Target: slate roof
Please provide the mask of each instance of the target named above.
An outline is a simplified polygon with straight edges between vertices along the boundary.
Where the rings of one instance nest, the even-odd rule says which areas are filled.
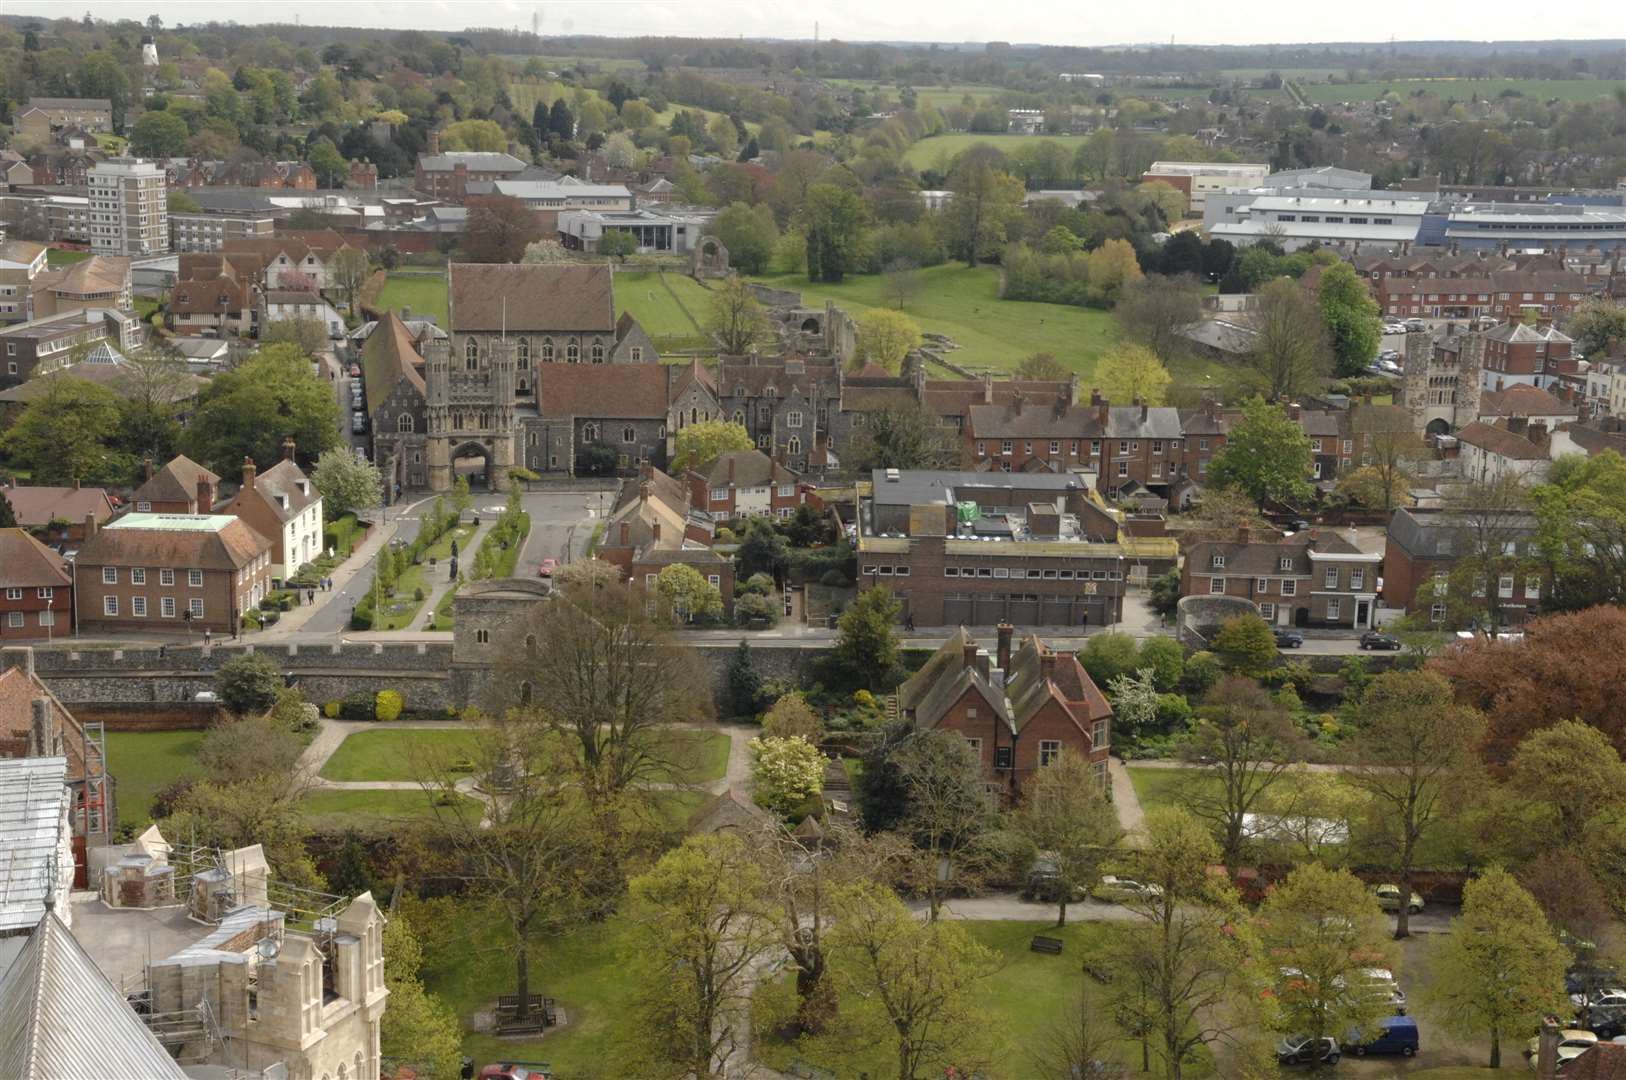
[[[1106,431],[1107,438],[1122,438],[1180,439],[1183,435],[1178,409],[1171,407],[1125,406],[1110,406]]]
[[[793,482],[796,475],[779,465],[760,451],[752,449],[722,453],[704,473],[705,482],[711,487],[722,487],[732,484],[738,487],[759,487],[774,482]]]
[[[835,363],[787,358],[783,362],[767,361],[754,364],[745,362],[725,362],[720,365],[717,380],[719,396],[762,397],[771,385],[779,396],[787,396],[792,388],[810,400],[822,392],[833,395],[838,375]]]
[[[1542,330],[1520,322],[1500,325],[1486,333],[1487,340],[1517,344],[1573,344],[1573,339],[1550,326]]]
[[[16,1080],[65,1080],[82,1077],[139,1077],[143,1080],[186,1080],[184,1072],[53,912],[39,919],[27,941],[0,980],[0,1075]]]
[[[406,325],[395,312],[389,311],[379,322],[361,349],[364,384],[368,415],[374,415],[395,389],[399,381],[404,379],[421,395],[426,394],[426,384],[420,369],[423,359],[416,349],[412,336]]]
[[[1548,454],[1524,436],[1501,427],[1476,420],[1460,429],[1455,436],[1463,444],[1474,446],[1490,454],[1512,460],[1536,461],[1548,459]]]
[[[1019,410],[1012,404],[980,404],[970,406],[967,412],[970,433],[977,438],[1099,438],[1105,434],[1097,406],[1079,405],[1058,409],[1053,401],[1028,401]]]
[[[1311,551],[1322,554],[1362,554],[1361,550],[1335,532],[1317,529],[1285,535],[1268,528],[1249,529],[1227,535],[1200,538],[1190,543],[1185,550],[1186,567],[1191,573],[1208,576],[1246,577],[1307,576],[1312,573]],[[1224,566],[1215,566],[1213,560],[1216,555],[1224,556]],[[1284,558],[1290,561],[1290,568],[1284,570],[1280,562]]]
[[[1388,525],[1387,538],[1394,542],[1414,558],[1451,558],[1463,553],[1463,546],[1456,542],[1463,530],[1475,528],[1475,515],[1473,511],[1440,511],[1400,508],[1395,511]],[[1533,535],[1538,527],[1534,514],[1514,511],[1496,511],[1495,517],[1498,530],[1523,537]]]
[[[196,499],[199,479],[205,479],[212,485],[218,485],[221,478],[210,470],[183,455],[178,455],[156,471],[132,496],[132,503],[189,502]],[[201,513],[213,508],[198,507]]]
[[[525,163],[512,155],[501,152],[448,152],[437,154],[420,154],[418,161],[418,166],[427,172],[450,172],[460,163],[471,172],[494,172],[499,171],[518,172],[526,167]]]
[[[67,587],[71,581],[63,558],[37,540],[23,528],[0,528],[0,587]]]
[[[666,419],[670,404],[670,367],[660,364],[588,364],[542,363],[536,365],[538,385],[538,410],[543,418]]]
[[[271,548],[271,542],[238,518],[219,515],[189,515],[130,513],[102,528],[79,548],[78,563],[89,566],[138,566],[237,571]]]
[[[1528,384],[1515,383],[1502,390],[1482,392],[1480,403],[1480,415],[1521,417],[1542,416],[1578,416],[1578,410],[1575,406],[1565,403],[1549,392]]]
[[[1234,355],[1247,355],[1257,347],[1258,332],[1251,328],[1219,320],[1205,320],[1180,329],[1179,333],[1187,339],[1212,349]]]
[[[269,469],[256,474],[254,490],[263,496],[263,501],[279,521],[285,522],[297,516],[312,504],[323,498],[303,471],[292,460],[282,459]],[[242,490],[221,508],[223,512],[235,512],[245,494]],[[286,507],[277,496],[286,496]]]
[[[959,626],[916,674],[897,689],[899,710],[912,714],[917,730],[932,729],[947,709],[973,689],[1009,729],[1018,734],[1051,700],[1059,703],[1086,737],[1093,721],[1112,716],[1111,706],[1072,654],[1051,654],[1035,634],[1015,641],[1007,670],[1000,675],[993,668],[986,679],[976,665],[966,663],[967,646],[980,648],[965,628]],[[1043,667],[1047,656],[1052,656],[1050,678],[1044,678]]]
[[[35,96],[30,98],[19,114],[25,113],[30,109],[37,108],[49,110],[53,109],[64,110],[92,110],[111,111],[111,103],[109,99],[94,98],[44,97]]]
[[[93,514],[98,523],[105,522],[112,514],[114,509],[104,489],[82,487],[18,486],[4,489],[3,493],[12,506],[19,525],[28,528],[44,527],[53,519],[62,519],[74,524],[82,524],[87,514]]]
[[[511,333],[600,333],[613,336],[616,326],[612,272],[607,266],[556,264],[486,264],[454,263],[450,265],[449,326],[453,332],[488,332],[506,330]]]

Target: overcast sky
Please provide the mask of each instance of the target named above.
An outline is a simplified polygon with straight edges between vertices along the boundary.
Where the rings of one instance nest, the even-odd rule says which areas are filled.
[[[1183,0],[1139,4],[1091,0],[1031,0],[1006,6],[981,0],[829,0],[787,5],[766,0],[570,0],[534,3],[517,0],[194,0],[0,0],[0,12],[58,17],[88,10],[97,18],[145,18],[156,10],[167,25],[218,20],[289,22],[296,14],[306,23],[409,29],[458,30],[470,25],[529,28],[533,12],[541,11],[543,34],[726,36],[812,38],[816,19],[822,38],[959,42],[996,40],[1084,45],[1159,42],[1238,44],[1273,42],[1364,41],[1533,37],[1573,39],[1626,37],[1626,15],[1617,0],[1574,0],[1553,10],[1558,18],[1532,17],[1531,8],[1501,0],[1366,0],[1359,4],[1306,3],[1301,0],[1257,0],[1241,3]]]

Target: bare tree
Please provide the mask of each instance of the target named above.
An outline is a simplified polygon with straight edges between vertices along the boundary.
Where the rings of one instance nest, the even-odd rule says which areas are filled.
[[[1166,363],[1179,358],[1187,351],[1187,341],[1179,332],[1202,319],[1201,287],[1193,275],[1169,276],[1150,274],[1126,285],[1114,310],[1121,336],[1149,347]]]
[[[1098,1080],[1125,1080],[1127,1073],[1122,1067],[1108,1063],[1107,1058],[1118,1037],[1117,1030],[1100,1012],[1081,986],[1069,1006],[1066,1015],[1049,1030],[1038,1048],[1030,1052],[1034,1068],[1044,1080],[1079,1080],[1082,1076]]]
[[[1420,435],[1415,429],[1406,410],[1397,406],[1379,406],[1364,404],[1351,409],[1351,429],[1360,441],[1361,463],[1363,467],[1372,469],[1380,482],[1384,495],[1383,509],[1387,512],[1393,508],[1394,493],[1411,478],[1413,468],[1426,455],[1426,448]]]
[[[921,285],[919,269],[913,260],[902,257],[891,260],[884,269],[883,278],[883,293],[887,300],[895,303],[898,310],[904,310],[907,303],[917,295]]]
[[[353,247],[346,246],[335,253],[330,264],[330,268],[333,284],[346,296],[347,310],[353,314],[356,310],[356,295],[371,275],[371,265],[365,252]]]
[[[769,338],[770,329],[760,305],[744,280],[736,276],[725,280],[714,290],[704,322],[705,327],[725,355],[746,355],[753,347]]]
[[[995,807],[983,781],[981,762],[966,740],[951,732],[932,731],[915,734],[898,752],[896,759],[910,802],[901,827],[913,840],[918,850],[904,870],[910,885],[927,896],[931,921],[936,921],[946,894],[951,888],[978,880],[985,865],[982,840],[995,821]]]
[[[582,785],[594,803],[635,788],[674,766],[670,724],[708,720],[712,718],[712,697],[702,661],[647,610],[645,594],[634,586],[591,581],[562,583],[554,598],[508,632],[487,700],[489,713],[500,714],[513,707],[535,712],[553,730],[577,746]]]
[[[1258,337],[1248,361],[1267,396],[1278,402],[1319,388],[1331,371],[1331,356],[1323,320],[1315,299],[1293,280],[1281,278],[1267,283],[1259,289],[1253,324]]]
[[[1454,489],[1444,501],[1453,526],[1451,540],[1455,561],[1444,587],[1449,622],[1454,625],[1476,624],[1490,630],[1505,625],[1499,586],[1503,577],[1539,572],[1543,567],[1530,538],[1535,525],[1530,494],[1519,476],[1505,474],[1495,479]]]

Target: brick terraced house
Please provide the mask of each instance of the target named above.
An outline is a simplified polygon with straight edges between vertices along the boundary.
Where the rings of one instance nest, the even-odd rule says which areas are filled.
[[[1269,529],[1244,526],[1228,536],[1199,538],[1186,546],[1181,584],[1181,595],[1224,595],[1249,599],[1259,607],[1261,616],[1271,625],[1357,629],[1372,628],[1378,601],[1380,554],[1364,552],[1332,531],[1315,529],[1285,535]]]
[[[22,528],[0,528],[0,642],[49,638],[73,634],[72,582],[68,563],[62,556],[44,545]]]

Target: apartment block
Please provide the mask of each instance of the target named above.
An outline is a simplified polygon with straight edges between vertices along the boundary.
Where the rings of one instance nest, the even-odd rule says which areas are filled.
[[[139,159],[119,158],[97,163],[89,172],[91,249],[100,255],[143,256],[168,252],[170,244],[167,203],[167,186],[165,171],[154,162]]]

